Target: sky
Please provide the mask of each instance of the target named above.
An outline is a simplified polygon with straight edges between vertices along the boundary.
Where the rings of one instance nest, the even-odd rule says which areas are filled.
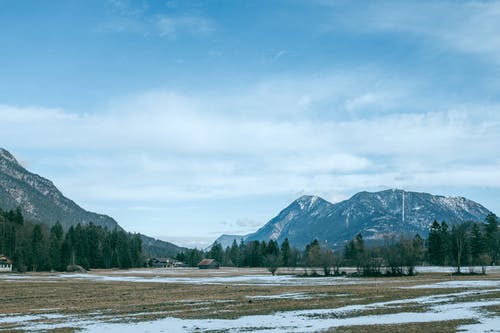
[[[184,246],[205,247],[221,234],[245,234],[257,230],[300,195],[318,195],[334,203],[363,190],[372,191],[394,188],[453,196],[463,196],[481,203],[493,212],[500,213],[500,1],[354,1],[342,0],[184,1],[80,0],[55,1],[0,0],[0,146],[12,152],[27,169],[51,180],[64,194],[86,209],[112,216],[128,231],[143,233]]]

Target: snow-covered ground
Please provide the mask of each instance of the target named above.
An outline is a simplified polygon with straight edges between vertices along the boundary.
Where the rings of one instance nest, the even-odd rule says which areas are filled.
[[[360,283],[363,279],[340,277],[326,277],[306,278],[289,275],[281,275],[273,276],[269,274],[265,275],[253,275],[231,276],[217,277],[219,276],[205,277],[163,277],[159,276],[151,277],[121,276],[111,276],[87,274],[65,274],[60,276],[61,278],[93,280],[96,281],[116,281],[150,283],[172,283],[191,284],[195,283],[200,284],[211,284],[252,285],[321,285],[344,284],[355,284]]]
[[[305,299],[310,299],[328,296],[325,294],[320,294],[306,293],[300,292],[302,293],[286,293],[274,295],[264,295],[248,296],[245,298],[250,299],[260,300],[265,299],[298,299],[296,300]]]
[[[62,274],[42,276],[21,275],[0,275],[0,280],[9,281],[37,281],[44,280],[44,281],[72,279],[99,281],[127,282],[150,283],[203,284],[226,285],[224,284],[239,285],[286,285],[290,286],[307,285],[326,285],[345,284],[371,283],[370,280],[356,278],[338,277],[325,277],[305,278],[292,275],[281,275],[273,276],[269,274],[265,275],[218,276],[190,277],[152,276],[117,275],[111,274]]]
[[[404,287],[402,288],[415,289],[432,289],[455,288],[491,288],[493,287],[500,288],[500,280],[458,280],[454,281],[449,281],[430,284],[426,284],[409,287]]]
[[[430,279],[424,279],[417,285],[404,288],[447,289],[445,288],[462,289],[461,292],[359,305],[352,305],[330,309],[319,309],[281,312],[264,315],[242,317],[237,319],[181,319],[171,317],[176,311],[154,313],[163,319],[151,321],[131,323],[124,323],[145,314],[138,313],[119,317],[112,317],[102,313],[88,314],[83,316],[58,314],[56,309],[47,314],[36,314],[0,315],[0,325],[22,324],[19,327],[27,331],[48,330],[63,327],[79,327],[85,332],[125,333],[130,332],[198,332],[229,329],[229,332],[249,331],[256,332],[314,332],[334,327],[356,325],[397,324],[440,321],[460,319],[475,319],[480,324],[464,325],[459,328],[465,332],[500,332],[500,318],[494,314],[486,312],[485,306],[500,306],[500,298],[480,296],[500,292],[500,280],[491,278],[483,279],[478,275],[474,280],[461,279],[442,282],[429,283]],[[271,286],[304,286],[343,285],[381,283],[395,283],[398,279],[370,279],[335,277],[304,278],[291,275],[273,276],[269,274],[264,275],[261,270],[255,270],[245,275],[228,274],[222,270],[213,274],[196,276],[197,272],[192,270],[178,275],[162,274],[162,270],[135,270],[133,271],[104,271],[87,274],[41,274],[32,275],[4,274],[0,275],[0,281],[15,282],[31,281],[58,282],[70,279],[97,281],[107,281],[147,283],[216,284]],[[301,291],[270,295],[247,296],[248,300],[281,299],[313,299],[326,296],[319,293]],[[397,309],[411,303],[429,306],[424,312],[404,312],[379,315],[363,315],[362,311],[383,308]],[[420,272],[445,272],[443,268],[427,267],[419,267]],[[475,301],[465,302],[463,296],[474,295]],[[181,301],[201,305],[200,301],[181,300]],[[215,300],[207,302],[230,302],[233,300]],[[490,268],[489,272],[497,272],[496,268]],[[336,296],[352,296],[344,293]]]
[[[451,266],[418,266],[414,269],[419,273],[452,273],[456,271],[456,268]],[[478,266],[470,267],[466,266],[462,268],[462,272],[467,273],[472,269],[473,272],[478,273],[482,272],[482,267]],[[486,266],[486,273],[500,273],[500,266]]]
[[[478,320],[478,324],[460,326],[461,332],[500,332],[500,318],[485,311],[483,307],[500,305],[500,299],[487,299],[469,302],[457,301],[458,298],[469,295],[485,295],[492,292],[498,292],[500,289],[467,291],[442,295],[420,297],[386,302],[380,302],[362,305],[351,305],[333,309],[319,309],[281,312],[267,315],[247,316],[236,319],[195,319],[182,319],[169,317],[152,321],[132,323],[107,322],[112,318],[97,315],[93,320],[79,318],[75,316],[47,315],[17,316],[0,316],[0,323],[24,322],[24,329],[29,331],[46,330],[64,327],[79,327],[85,332],[95,333],[100,332],[112,333],[143,332],[202,332],[208,330],[228,330],[232,332],[248,331],[257,332],[316,332],[320,330],[341,326],[364,325],[396,324],[468,319]],[[430,308],[425,312],[406,312],[378,315],[357,315],[361,311],[370,310],[379,308],[403,306],[409,303],[426,305]],[[48,319],[57,319],[56,323],[42,323]]]

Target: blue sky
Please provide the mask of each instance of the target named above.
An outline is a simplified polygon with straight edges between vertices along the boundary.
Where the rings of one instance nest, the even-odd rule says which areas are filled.
[[[361,190],[379,190],[395,187],[446,195],[461,195],[477,201],[495,212],[500,213],[500,25],[500,2],[496,1],[211,1],[44,1],[0,0],[0,145],[15,154],[27,168],[50,179],[67,195],[85,208],[114,216],[124,228],[184,244],[206,244],[222,233],[246,233],[256,230],[301,194],[317,194],[333,202],[345,199]]]

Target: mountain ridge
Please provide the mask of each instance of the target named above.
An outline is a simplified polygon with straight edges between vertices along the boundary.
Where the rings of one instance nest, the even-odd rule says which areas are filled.
[[[414,192],[397,189],[390,189],[377,192],[363,191],[355,194],[350,198],[334,204],[318,196],[303,196],[295,200],[257,231],[246,235],[235,235],[244,241],[268,241],[272,239],[281,242],[287,237],[291,244],[297,247],[302,248],[312,240],[317,239],[335,248],[341,247],[358,233],[362,234],[365,239],[376,240],[392,235],[417,234],[426,237],[431,223],[435,220],[440,221],[444,220],[451,224],[468,220],[483,221],[485,217],[490,211],[483,206],[471,200],[461,197],[449,197],[421,192]],[[223,240],[225,244],[233,241],[226,236]]]
[[[84,224],[92,223],[110,229],[118,228],[123,230],[116,220],[109,216],[85,210],[72,200],[66,197],[51,181],[24,168],[10,152],[0,147],[0,208],[8,210],[20,208],[26,220],[51,226],[59,221],[65,230],[79,223]],[[156,256],[174,256],[185,249],[168,242],[157,240],[151,237],[141,234],[144,252]]]

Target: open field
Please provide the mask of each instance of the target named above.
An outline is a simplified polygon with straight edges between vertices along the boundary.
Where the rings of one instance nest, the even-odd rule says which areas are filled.
[[[11,274],[0,274],[0,331],[12,332],[35,331],[70,332],[80,330],[91,332],[259,332],[433,332],[454,332],[462,329],[472,332],[500,332],[500,272],[491,268],[488,276],[452,276],[443,270],[420,268],[421,273],[414,277],[382,278],[302,278],[290,274],[299,272],[281,270],[280,275],[272,277],[265,269],[224,269],[217,270],[177,269],[147,269],[123,271],[101,270],[83,274],[42,273],[21,275]]]

